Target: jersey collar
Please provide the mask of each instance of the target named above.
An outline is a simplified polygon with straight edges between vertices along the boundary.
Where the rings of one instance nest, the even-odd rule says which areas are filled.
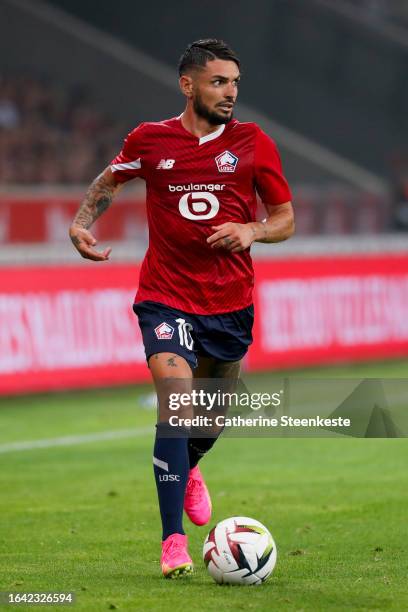
[[[183,130],[192,136],[192,137],[197,139],[198,141],[199,146],[217,138],[224,132],[226,125],[227,124],[221,124],[218,129],[200,138],[195,137],[195,136],[186,130],[182,124],[181,120],[182,114],[180,114],[177,118],[179,121],[179,123]]]
[[[221,124],[219,128],[213,132],[210,133],[200,138],[199,139],[199,145],[201,145],[207,142],[217,138],[222,134],[225,128],[225,124]]]

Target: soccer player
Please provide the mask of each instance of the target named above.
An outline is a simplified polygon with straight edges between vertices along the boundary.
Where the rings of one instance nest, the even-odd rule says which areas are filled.
[[[142,123],[128,135],[120,153],[92,183],[70,228],[70,239],[83,257],[97,261],[109,260],[110,248],[100,251],[95,248],[96,241],[89,230],[92,224],[108,207],[123,183],[139,177],[146,181],[149,245],[141,269],[134,310],[138,317],[149,367],[157,390],[159,407],[153,462],[163,529],[161,565],[164,577],[176,577],[190,573],[193,567],[182,522],[183,509],[194,524],[203,525],[211,519],[211,499],[197,463],[215,442],[221,428],[210,436],[202,436],[181,426],[173,436],[168,418],[170,391],[193,388],[193,377],[238,379],[241,361],[252,341],[253,308],[252,303],[253,272],[249,247],[254,241],[272,243],[287,240],[294,232],[293,212],[288,184],[283,175],[276,144],[254,123],[242,123],[232,117],[240,78],[240,60],[222,40],[206,39],[188,45],[179,62],[179,86],[186,99],[186,108],[180,116],[157,122]],[[256,221],[257,193],[266,207],[267,217],[263,222]]]

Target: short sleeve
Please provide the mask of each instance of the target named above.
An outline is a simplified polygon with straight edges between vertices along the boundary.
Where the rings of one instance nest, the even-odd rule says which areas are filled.
[[[124,141],[123,147],[119,154],[111,161],[110,166],[111,171],[115,174],[115,178],[120,182],[123,183],[138,177],[143,177],[142,160],[143,144],[142,139],[143,127],[143,123],[128,134]]]
[[[260,129],[258,127],[256,136],[254,161],[255,181],[255,187],[261,199],[264,204],[277,205],[291,201],[292,197],[288,183],[283,174],[280,156],[277,147],[271,138]]]

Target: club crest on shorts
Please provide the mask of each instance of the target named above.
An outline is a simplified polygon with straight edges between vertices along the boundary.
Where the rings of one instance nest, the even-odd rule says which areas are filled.
[[[173,335],[174,331],[174,328],[166,322],[163,322],[157,326],[154,331],[155,331],[156,337],[159,339],[171,339]]]
[[[234,172],[236,168],[239,158],[227,150],[221,154],[214,158],[219,172],[223,173],[224,172]]]

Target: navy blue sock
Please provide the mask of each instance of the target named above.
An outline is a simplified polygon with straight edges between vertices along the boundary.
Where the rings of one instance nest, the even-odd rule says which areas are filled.
[[[219,436],[215,435],[212,437],[190,438],[188,442],[188,448],[189,460],[190,468],[194,468],[202,458],[212,447],[215,443]]]
[[[166,423],[159,423],[156,427],[156,436],[153,457],[154,470],[163,530],[162,539],[164,540],[170,535],[174,533],[184,534],[182,523],[184,499],[189,470],[188,441],[188,432],[178,430],[175,438],[173,428]]]
[[[190,436],[188,442],[188,449],[190,469],[194,468],[202,458],[213,446],[225,428],[221,426],[218,431],[210,432],[192,428],[190,432]],[[200,437],[196,437],[196,436],[201,433]]]

